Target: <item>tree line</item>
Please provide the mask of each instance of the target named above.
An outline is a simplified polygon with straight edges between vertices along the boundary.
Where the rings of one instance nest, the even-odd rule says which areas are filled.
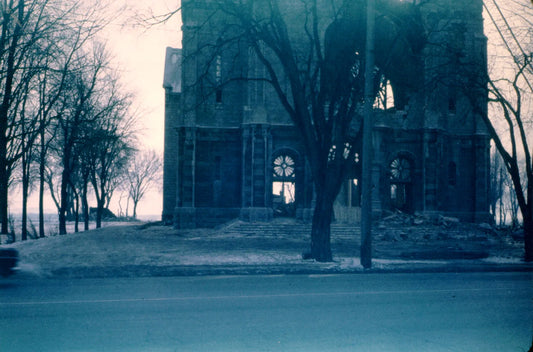
[[[34,189],[39,194],[39,222],[38,237],[45,237],[44,217],[46,192],[48,191],[58,211],[60,234],[67,234],[67,219],[74,219],[76,232],[82,219],[86,230],[89,226],[89,199],[96,198],[96,226],[101,227],[103,212],[109,204],[114,192],[120,185],[125,192],[131,192],[135,185],[127,182],[129,172],[136,172],[129,161],[140,151],[136,150],[135,116],[132,112],[133,96],[122,87],[116,69],[111,65],[110,54],[103,43],[98,40],[98,33],[106,26],[105,10],[100,3],[77,0],[5,0],[0,3],[0,211],[1,233],[6,235],[10,232],[8,201],[10,192],[18,185],[22,191],[22,240],[28,239],[28,199]],[[142,183],[154,181],[144,177]],[[135,207],[140,198],[133,198]]]

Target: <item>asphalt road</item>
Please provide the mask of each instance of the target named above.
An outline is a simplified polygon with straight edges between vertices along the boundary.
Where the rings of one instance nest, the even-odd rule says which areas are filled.
[[[303,351],[528,351],[533,334],[533,273],[447,273],[443,274],[387,274],[325,275],[174,277],[150,278],[51,280],[32,281],[15,279],[0,281],[0,351]]]

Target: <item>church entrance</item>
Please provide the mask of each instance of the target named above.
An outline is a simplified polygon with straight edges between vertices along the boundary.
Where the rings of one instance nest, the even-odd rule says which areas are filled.
[[[390,185],[391,183],[390,193],[391,207],[395,210],[399,210],[403,212],[410,213],[413,211],[412,201],[412,164],[409,159],[400,156],[393,160],[390,165]]]
[[[275,155],[273,159],[272,170],[273,170],[272,187],[272,203],[274,214],[274,216],[280,216],[291,217],[295,216],[296,186],[296,162],[293,156],[286,152],[282,152]]]

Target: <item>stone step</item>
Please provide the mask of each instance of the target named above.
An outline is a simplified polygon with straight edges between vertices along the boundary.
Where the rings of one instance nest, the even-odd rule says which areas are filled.
[[[259,223],[237,222],[232,223],[225,227],[219,230],[219,233],[226,235],[239,235],[273,237],[285,236],[290,237],[309,236],[311,231],[311,224],[305,224],[297,222],[290,223],[284,222],[282,223],[274,221],[270,223]],[[353,236],[359,234],[359,226],[346,224],[332,224],[331,229],[331,233],[332,237],[338,237]]]

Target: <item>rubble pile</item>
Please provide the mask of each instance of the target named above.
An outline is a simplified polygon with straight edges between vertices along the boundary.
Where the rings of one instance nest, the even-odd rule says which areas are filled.
[[[497,253],[505,253],[505,256],[521,256],[522,244],[514,232],[485,223],[478,224],[462,222],[457,218],[447,217],[441,215],[433,217],[416,213],[411,215],[397,211],[383,218],[376,223],[373,233],[376,243],[376,250],[380,255],[395,254],[405,258],[430,259],[470,259],[485,258]]]

